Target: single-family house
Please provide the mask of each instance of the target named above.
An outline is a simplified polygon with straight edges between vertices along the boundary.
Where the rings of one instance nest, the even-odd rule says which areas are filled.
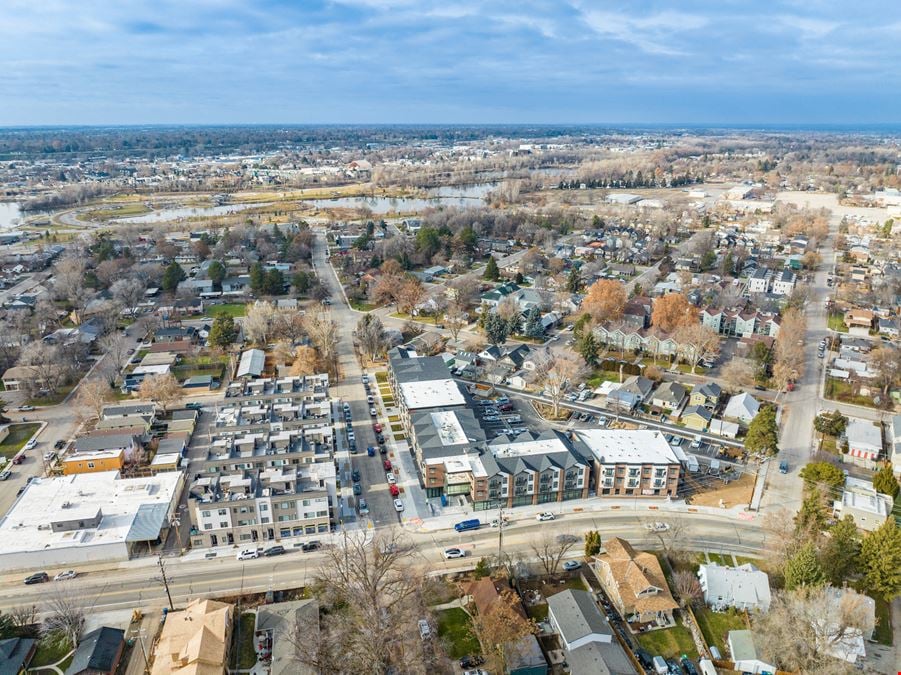
[[[17,675],[25,673],[37,649],[38,640],[31,638],[14,637],[0,640],[0,674],[5,675]]]
[[[716,435],[732,439],[736,438],[740,431],[740,427],[738,423],[731,422],[718,418],[714,418],[710,421],[709,432]]]
[[[747,611],[759,610],[764,612],[768,611],[771,599],[768,575],[749,563],[735,567],[728,567],[711,563],[700,565],[697,573],[706,604],[716,611],[720,611],[731,608]]]
[[[82,637],[67,669],[64,675],[114,675],[117,671],[125,646],[125,630],[104,626],[91,631]]]
[[[649,623],[661,626],[670,625],[674,622],[673,613],[678,607],[670,592],[660,563],[656,556],[650,553],[635,551],[629,543],[616,536],[606,541],[605,552],[595,558],[592,567],[600,583],[622,616],[631,623]]]
[[[850,417],[844,432],[848,443],[848,452],[846,457],[853,463],[872,468],[882,453],[882,440],[881,425],[868,420]]]
[[[670,411],[677,410],[682,407],[687,397],[687,391],[684,386],[676,382],[667,381],[658,386],[651,396],[651,405],[656,408],[665,409]]]
[[[875,315],[873,311],[860,309],[853,309],[847,311],[844,316],[844,324],[850,328],[864,328],[868,330],[872,328]]]
[[[684,409],[679,419],[687,428],[698,431],[705,431],[711,423],[713,416],[709,409],[702,406],[690,405]]]
[[[834,502],[833,509],[834,514],[838,519],[850,515],[859,529],[866,531],[872,531],[879,528],[890,516],[893,508],[893,501],[891,497],[876,491],[871,481],[855,478],[847,477],[842,492],[841,499]]]
[[[222,673],[226,671],[233,623],[233,605],[211,600],[195,599],[183,610],[170,612],[166,615],[156,646],[150,675],[191,675],[195,673]]]
[[[729,400],[724,410],[723,417],[727,419],[736,420],[742,423],[749,424],[757,414],[760,408],[759,402],[747,392],[732,396]]]
[[[703,407],[711,410],[715,409],[718,404],[722,391],[721,387],[717,384],[713,382],[707,382],[694,388],[691,392],[689,399],[689,405]]]

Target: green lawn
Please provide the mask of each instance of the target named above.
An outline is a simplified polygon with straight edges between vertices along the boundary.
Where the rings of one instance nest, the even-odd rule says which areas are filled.
[[[605,381],[619,381],[619,374],[612,371],[596,370],[589,379],[586,380],[586,386],[592,389],[596,388],[601,385]]]
[[[452,608],[436,612],[438,634],[445,642],[449,656],[454,659],[458,659],[466,655],[480,653],[481,647],[472,630],[471,618],[462,608]]]
[[[718,564],[722,566],[732,566],[733,564],[732,558],[733,557],[715,553],[708,553],[707,556],[711,562]]]
[[[397,312],[391,314],[390,317],[406,320],[435,325],[437,322],[436,317],[432,316],[412,316],[405,313]]]
[[[681,618],[676,626],[671,628],[652,631],[636,636],[639,644],[653,655],[660,655],[666,658],[673,657],[678,658],[685,654],[692,658],[697,658],[697,651],[689,629],[682,625]]]
[[[256,663],[256,655],[254,647],[255,613],[249,612],[241,614],[240,621],[240,637],[236,628],[234,640],[238,641],[236,656],[238,669],[244,670],[252,668]]]
[[[9,426],[9,434],[0,444],[0,457],[4,457],[9,460],[18,452],[40,427],[39,423],[26,423],[24,424],[13,424]]]
[[[829,313],[827,321],[827,326],[830,330],[838,332],[847,333],[849,328],[844,323],[843,318],[843,314],[839,313]]]
[[[60,387],[55,393],[45,397],[39,397],[27,399],[28,405],[47,406],[56,405],[62,402],[75,387],[75,385],[67,385],[69,386]]]
[[[354,300],[350,300],[350,304],[351,308],[357,311],[366,312],[372,311],[378,307],[376,304],[358,301]]]
[[[546,603],[535,605],[527,606],[527,613],[530,618],[537,622],[543,621],[547,619],[549,612],[549,605]]]
[[[717,646],[721,653],[725,654],[726,638],[729,631],[746,629],[747,627],[743,616],[737,612],[732,611],[724,612],[715,612],[706,607],[695,610],[695,616],[702,632],[708,644]]]
[[[219,315],[224,315],[234,317],[241,317],[245,316],[246,310],[246,305],[237,303],[226,303],[228,304],[215,305],[208,308],[206,313],[210,316],[214,318]]]
[[[825,397],[834,400],[847,403],[869,407],[874,407],[872,397],[864,396],[860,394],[852,395],[851,385],[848,382],[827,376],[825,388]]]
[[[37,649],[30,665],[32,669],[53,664],[59,661],[72,649],[67,642],[61,641],[60,643],[46,639],[42,639],[38,644]]]

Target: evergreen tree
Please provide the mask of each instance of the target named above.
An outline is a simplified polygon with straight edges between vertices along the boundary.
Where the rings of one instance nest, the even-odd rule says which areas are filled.
[[[824,572],[832,585],[839,587],[857,571],[860,548],[860,537],[852,516],[848,515],[833,526],[829,531],[829,535],[822,547],[820,558]]]
[[[314,278],[312,274],[306,271],[302,270],[294,274],[292,281],[297,294],[306,294],[310,289]]]
[[[590,558],[599,554],[602,546],[601,536],[597,530],[590,530],[585,533],[585,544],[584,548],[585,556]]]
[[[809,536],[815,536],[824,530],[826,523],[826,516],[823,496],[818,487],[813,486],[808,489],[805,495],[800,508],[795,518],[796,531]]]
[[[745,448],[752,453],[773,454],[778,453],[778,432],[775,409],[770,404],[760,408],[760,409],[749,425],[748,432],[745,439]]]
[[[490,256],[483,274],[484,279],[492,281],[496,281],[500,279],[500,273],[495,257]]]
[[[162,277],[161,286],[164,291],[169,292],[174,292],[180,282],[186,278],[186,274],[180,265],[175,262],[171,262],[166,268]]]
[[[514,277],[514,281],[517,285],[521,285],[525,283],[525,279],[522,273],[523,272],[518,271]]]
[[[544,334],[544,328],[541,321],[541,314],[538,307],[532,307],[528,312],[526,316],[523,332],[527,337],[538,338]]]
[[[490,312],[484,321],[484,327],[488,341],[493,345],[501,344],[505,342],[509,334],[509,324],[495,312]]]
[[[594,368],[598,365],[599,345],[592,331],[585,331],[578,343],[578,351],[589,367]]]
[[[825,575],[817,559],[815,549],[812,543],[808,542],[801,547],[794,556],[788,559],[784,569],[785,585],[787,590],[793,590],[799,588],[812,588],[825,584]]]
[[[221,290],[221,285],[226,275],[226,268],[219,260],[213,260],[209,265],[207,269],[207,274],[209,278],[213,283],[214,287]]]
[[[573,266],[567,279],[567,290],[571,293],[577,293],[581,290],[582,284],[581,277],[578,268]]]
[[[222,348],[226,348],[233,344],[239,334],[233,318],[229,315],[222,314],[216,317],[210,330],[209,339],[210,344]]]
[[[278,295],[283,293],[285,283],[283,273],[279,270],[274,268],[267,271],[264,278],[263,288],[263,292],[268,295]]]
[[[843,471],[837,467],[827,462],[811,462],[801,469],[800,474],[806,485],[810,486],[822,484],[836,490],[842,487],[845,482],[845,476]]]
[[[873,481],[873,485],[877,492],[890,496],[894,500],[898,495],[900,487],[898,481],[895,477],[893,471],[893,466],[889,463],[885,463],[879,471],[875,475]]]
[[[261,262],[256,262],[250,267],[249,274],[249,282],[251,290],[255,293],[262,293],[265,286],[265,271]]]
[[[867,587],[872,591],[881,594],[888,602],[901,594],[901,529],[896,523],[894,518],[890,517],[877,529],[867,534],[862,540],[860,555],[861,566],[864,570]]]

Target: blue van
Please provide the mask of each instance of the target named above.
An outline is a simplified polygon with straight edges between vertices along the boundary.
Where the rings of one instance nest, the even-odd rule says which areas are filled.
[[[479,529],[481,525],[480,521],[477,519],[470,519],[458,523],[454,525],[454,529],[458,532],[463,532],[469,530]]]

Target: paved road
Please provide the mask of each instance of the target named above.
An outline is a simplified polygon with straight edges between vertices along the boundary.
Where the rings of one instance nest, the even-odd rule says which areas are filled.
[[[189,598],[240,591],[254,592],[303,586],[313,579],[325,558],[324,554],[293,551],[283,556],[242,562],[231,556],[208,560],[201,558],[172,558],[166,564],[175,605],[183,605]],[[161,607],[167,604],[163,587],[155,580],[158,571],[152,558],[113,565],[79,568],[80,576],[73,580],[26,587],[21,581],[25,574],[4,576],[0,582],[0,610],[28,603],[40,603],[53,586],[64,583],[74,589],[92,605],[95,611],[123,608],[144,608]],[[532,518],[516,521],[504,531],[504,552],[532,557],[530,547],[542,532],[582,534],[586,529],[599,529],[604,537],[623,536],[640,546],[653,546],[659,542],[648,538],[643,525],[649,511],[624,509],[604,512],[567,513],[552,523],[539,523]],[[434,531],[407,531],[406,536],[420,557],[422,571],[432,573],[443,573],[472,566],[481,557],[495,554],[497,550],[497,529],[485,528],[461,534],[449,529]],[[758,519],[744,520],[731,511],[723,514],[694,513],[683,519],[684,536],[679,539],[688,548],[713,551],[731,551],[752,556],[758,554],[766,539]],[[450,545],[467,549],[468,555],[464,560],[445,561],[441,552]],[[666,514],[655,512],[655,518],[672,520]]]

